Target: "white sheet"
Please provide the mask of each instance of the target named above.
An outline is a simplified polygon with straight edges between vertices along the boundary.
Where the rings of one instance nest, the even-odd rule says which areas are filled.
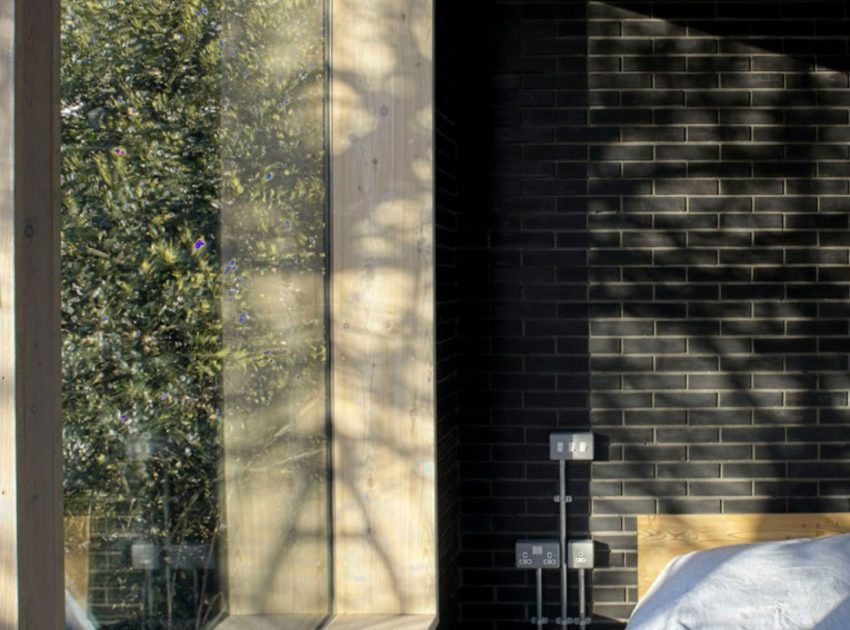
[[[850,630],[850,534],[833,537],[740,545],[686,554],[671,561],[636,608],[626,630]]]

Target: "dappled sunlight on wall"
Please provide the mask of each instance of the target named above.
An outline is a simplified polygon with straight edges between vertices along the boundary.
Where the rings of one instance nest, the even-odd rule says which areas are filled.
[[[435,613],[436,547],[434,524],[433,186],[432,152],[431,3],[382,1],[366,3],[337,0],[332,11],[341,26],[333,33],[332,129],[333,216],[332,297],[333,406],[336,603],[338,613]]]
[[[827,25],[829,18],[847,18],[840,3],[818,3],[804,27],[791,20],[802,4],[700,3],[658,6],[652,14],[630,2],[590,2],[589,54],[590,219],[591,397],[593,428],[611,439],[610,461],[593,469],[616,481],[593,500],[601,534],[629,531],[628,516],[645,513],[831,511],[847,511],[849,466],[831,446],[816,443],[848,438],[848,392],[848,222],[848,53],[846,34]],[[618,577],[601,575],[597,593],[633,584],[629,566]],[[603,604],[613,617],[624,616],[630,608]],[[635,602],[631,588],[625,602]]]

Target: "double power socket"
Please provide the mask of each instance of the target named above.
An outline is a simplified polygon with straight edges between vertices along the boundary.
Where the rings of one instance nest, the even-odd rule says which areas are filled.
[[[558,540],[527,540],[516,542],[516,567],[524,569],[557,569],[561,567],[560,546]],[[566,555],[566,561],[568,569],[589,569],[594,567],[594,543],[592,539],[568,541]]]

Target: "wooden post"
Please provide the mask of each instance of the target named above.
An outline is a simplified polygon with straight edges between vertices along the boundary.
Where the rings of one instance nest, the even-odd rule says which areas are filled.
[[[59,46],[58,27],[59,5],[58,0],[19,0],[3,3],[0,9],[0,628],[61,629],[64,623],[62,513],[60,308],[59,191]]]
[[[434,328],[433,12],[431,0],[332,0],[331,90],[332,368],[332,416],[333,436],[335,608],[338,615],[433,615],[436,611]]]

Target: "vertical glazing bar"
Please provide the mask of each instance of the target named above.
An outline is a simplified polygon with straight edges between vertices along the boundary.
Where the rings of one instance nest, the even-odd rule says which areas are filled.
[[[567,578],[567,564],[566,560],[567,544],[566,503],[566,462],[560,459],[559,464],[559,510],[560,532],[560,548],[562,561],[561,566],[561,612],[560,623],[563,627],[568,625],[568,598],[567,589],[568,585]]]
[[[586,573],[584,569],[579,569],[579,624],[582,626],[586,625],[586,596],[585,585]]]
[[[542,630],[544,625],[543,608],[543,592],[542,573],[542,569],[538,568],[536,571],[536,624],[538,629]]]

